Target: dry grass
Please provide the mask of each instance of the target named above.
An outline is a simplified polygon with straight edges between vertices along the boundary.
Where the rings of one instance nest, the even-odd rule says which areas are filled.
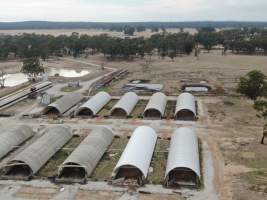
[[[168,119],[170,119],[174,117],[176,105],[176,101],[168,101],[167,104],[165,113],[165,117]]]
[[[140,100],[137,104],[133,111],[131,115],[133,118],[140,118],[138,117],[142,116],[143,113],[148,102],[147,100]]]
[[[58,192],[58,190],[54,188],[46,188],[28,187],[22,187],[16,194],[16,198],[23,199],[36,199],[41,200],[52,199]]]
[[[149,194],[150,195],[146,194],[140,194],[139,196],[139,200],[164,200],[162,199],[167,200],[184,200],[186,199],[178,195],[155,195],[151,194],[153,195]]]
[[[84,135],[80,136],[76,136],[74,137],[60,150],[43,166],[37,174],[37,176],[42,177],[50,177],[54,176],[57,172],[58,167],[60,166],[71,153],[82,141],[86,136]]]
[[[151,165],[152,169],[153,167],[153,172],[149,174],[148,178],[148,182],[154,184],[162,184],[164,179],[164,173],[165,173],[168,156],[169,141],[167,140],[157,140],[157,142],[154,153],[152,158]]]
[[[77,91],[81,89],[83,87],[71,87],[67,86],[60,89],[62,92],[69,92],[69,93]]]
[[[108,116],[110,111],[114,105],[119,101],[117,100],[113,100],[115,99],[111,100],[106,106],[105,104],[104,108],[97,114],[102,117],[107,116]]]
[[[75,196],[75,200],[115,200],[119,199],[122,194],[121,192],[117,192],[103,191],[89,191],[79,190]]]
[[[128,138],[124,137],[120,137],[122,138],[115,138],[112,143],[108,151],[109,152],[106,152],[97,166],[91,177],[94,180],[110,180],[112,172],[120,158],[120,157],[128,142]]]

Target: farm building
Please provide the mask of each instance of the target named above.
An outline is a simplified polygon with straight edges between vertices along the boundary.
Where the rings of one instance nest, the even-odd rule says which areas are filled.
[[[71,139],[72,135],[71,131],[67,128],[59,126],[50,129],[40,138],[16,156],[4,166],[4,174],[2,177],[5,179],[18,179],[29,180],[55,153]]]
[[[64,162],[60,167],[58,172],[58,176],[56,181],[61,182],[78,182],[82,183],[86,181],[87,177],[91,174],[102,157],[110,145],[113,139],[114,135],[112,131],[104,127],[100,127],[93,130],[82,142],[72,153]]]
[[[122,179],[124,180],[131,179],[137,181],[138,185],[143,185],[145,180],[147,177],[150,164],[157,139],[157,135],[153,129],[149,127],[145,126],[141,126],[136,129],[130,139],[119,161],[114,169],[112,174],[112,178],[116,180]]]
[[[83,95],[79,93],[71,93],[69,94],[68,94],[59,99],[55,102],[51,104],[44,110],[44,114],[49,114],[62,115],[68,111],[81,101],[82,101],[83,97]]]
[[[111,109],[110,114],[111,116],[116,117],[126,117],[130,116],[131,113],[135,107],[139,100],[139,98],[136,94],[132,92],[129,92],[125,94],[124,95],[116,105]]]
[[[2,132],[0,135],[0,158],[2,158],[15,148],[33,136],[34,134],[33,130],[30,127],[26,126],[17,126],[19,127],[12,128],[8,130],[3,131],[2,129],[1,133]]]
[[[144,118],[155,119],[159,119],[163,117],[165,112],[165,110],[167,103],[167,98],[165,94],[159,92],[154,94],[153,94],[150,99],[150,100],[147,105],[144,111],[143,116]]]
[[[189,128],[184,127],[176,130],[175,131],[172,136],[170,146],[167,165],[166,169],[165,178],[165,182],[166,186],[170,187],[181,186],[189,186],[198,187],[200,180],[200,163],[199,154],[198,139],[196,135],[193,130]]]
[[[175,119],[178,120],[185,120],[192,121],[196,119],[196,114],[197,116],[196,109],[196,103],[195,98],[192,94],[188,93],[183,93],[178,97],[177,101],[175,115]]]
[[[81,116],[95,116],[111,99],[111,97],[108,93],[104,92],[99,92],[85,103],[77,110],[76,115]]]
[[[208,92],[212,90],[211,86],[207,85],[209,84],[199,83],[189,83],[182,85],[182,86],[181,90],[184,92]]]

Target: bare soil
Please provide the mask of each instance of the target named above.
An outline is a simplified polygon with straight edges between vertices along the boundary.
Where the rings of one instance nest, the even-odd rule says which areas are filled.
[[[109,35],[115,37],[124,37],[124,33],[122,32],[115,32],[106,30],[96,29],[50,29],[46,30],[45,29],[41,30],[0,30],[0,36],[1,34],[10,35],[19,35],[25,33],[30,33],[41,34],[57,36],[60,35],[70,35],[74,32],[81,34],[85,34],[93,36],[94,35],[108,34]],[[149,30],[145,30],[147,31],[136,33],[135,32],[135,36],[142,37],[149,37],[154,34],[156,34],[155,32],[153,33]],[[192,29],[188,28],[189,29],[184,29],[185,32],[188,32],[192,34],[196,33],[197,31],[196,29]],[[175,33],[180,31],[180,29],[172,28],[174,29],[167,29],[166,31],[168,32]],[[162,32],[161,29],[159,33]]]

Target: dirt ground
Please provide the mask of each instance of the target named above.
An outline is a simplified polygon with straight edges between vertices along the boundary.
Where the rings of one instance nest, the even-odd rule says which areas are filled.
[[[124,37],[124,34],[121,32],[115,32],[106,30],[96,29],[58,29],[60,30],[54,29],[47,30],[43,29],[45,30],[0,30],[0,35],[2,34],[7,35],[5,34],[12,35],[16,35],[25,33],[29,33],[44,34],[48,35],[48,34],[56,36],[61,35],[70,35],[74,32],[81,34],[85,34],[93,36],[94,35],[107,34],[114,37]],[[135,32],[135,36],[142,37],[149,37],[156,33],[153,33],[149,30],[145,30],[147,31],[136,33]],[[197,32],[197,30],[195,29],[187,28],[183,30],[192,34],[193,34]],[[167,32],[175,33],[180,31],[180,29],[174,28],[170,29],[166,29]],[[160,32],[162,32],[161,29]]]
[[[141,64],[145,61],[137,59],[128,62],[124,61],[113,61],[108,63],[108,65],[117,68],[124,68],[128,69],[130,73],[124,80],[112,85],[112,86],[107,89],[114,95],[119,95],[121,87],[126,83],[127,83],[131,80],[140,79],[150,80],[151,83],[158,83],[164,85],[163,93],[164,92],[169,95],[173,95],[178,94],[181,88],[183,80],[187,80],[197,84],[201,81],[205,81],[211,85],[215,90],[216,93],[221,94],[225,91],[231,94],[236,94],[235,89],[239,78],[252,70],[260,70],[267,74],[267,69],[266,65],[267,61],[267,57],[263,56],[252,56],[234,55],[229,52],[226,56],[222,56],[220,51],[214,51],[210,53],[202,53],[198,59],[193,56],[185,56],[177,57],[174,62],[170,58],[161,59],[156,56],[152,57],[152,63],[148,70],[144,70]],[[104,61],[102,56],[97,55],[95,56],[90,56],[86,59],[81,57],[81,59],[87,61],[93,60],[100,63]]]

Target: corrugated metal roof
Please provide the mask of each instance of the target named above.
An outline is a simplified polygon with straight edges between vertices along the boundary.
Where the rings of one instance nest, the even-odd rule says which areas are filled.
[[[176,107],[175,115],[176,117],[178,113],[183,110],[187,110],[191,111],[196,117],[196,109],[195,98],[192,94],[188,93],[182,93],[182,94],[178,96]]]
[[[83,97],[84,98],[82,94],[80,93],[72,93],[68,94],[59,99],[55,102],[51,104],[46,108],[44,112],[46,113],[50,111],[50,110],[54,108],[55,109],[62,115],[63,114],[66,112],[81,101],[82,101]]]
[[[85,171],[88,176],[91,174],[98,163],[108,148],[112,141],[114,136],[113,132],[109,129],[105,127],[99,127],[95,129],[82,141],[82,142],[71,154],[64,162],[62,166],[60,168],[58,172],[59,177],[63,169],[69,165],[77,164],[78,165],[84,168]]]
[[[17,126],[19,127],[11,128],[8,130],[3,131],[2,135],[1,133],[0,136],[0,158],[2,158],[3,157],[17,146],[18,146],[34,135],[34,133],[32,129],[28,126]]]
[[[163,85],[162,84],[158,84],[144,83],[139,83],[137,84],[131,83],[127,84],[125,84],[122,89],[124,90],[122,91],[137,91],[135,92],[142,91],[151,91],[158,92],[162,90],[163,89]]]
[[[92,112],[93,115],[95,115],[111,100],[111,96],[108,93],[104,92],[100,92],[98,93],[90,99],[84,104],[80,107],[76,113],[78,115],[84,110],[88,110]]]
[[[13,159],[8,163],[11,163],[22,162],[26,164],[31,168],[32,172],[33,175],[63,146],[71,139],[72,135],[70,129],[65,127],[58,126],[56,127],[50,128],[43,136],[20,153]]]
[[[140,170],[145,178],[147,177],[148,172],[153,153],[156,143],[157,139],[157,135],[155,131],[151,128],[147,126],[143,126],[136,128],[130,139],[119,161],[114,169],[112,176],[112,177],[116,177],[117,174],[120,168],[124,166],[131,166],[135,167]]]
[[[165,178],[169,178],[167,177],[170,172],[176,168],[185,168],[190,169],[196,173],[199,178],[201,177],[200,170],[199,149],[198,144],[198,140],[197,136],[193,130],[189,128],[184,127],[182,128],[176,129],[173,134],[171,140],[169,152],[167,165],[166,169]]]
[[[116,105],[111,109],[110,114],[111,116],[112,114],[112,112],[117,109],[120,109],[124,110],[127,115],[128,116],[129,116],[135,107],[137,103],[139,100],[138,94],[137,96],[134,92],[129,92],[125,94],[124,95]]]
[[[164,116],[165,110],[167,103],[167,99],[166,95],[160,92],[157,93],[153,94],[150,99],[150,100],[147,105],[144,111],[143,115],[145,118],[145,113],[150,110],[152,109],[156,110],[160,112],[162,118]]]

